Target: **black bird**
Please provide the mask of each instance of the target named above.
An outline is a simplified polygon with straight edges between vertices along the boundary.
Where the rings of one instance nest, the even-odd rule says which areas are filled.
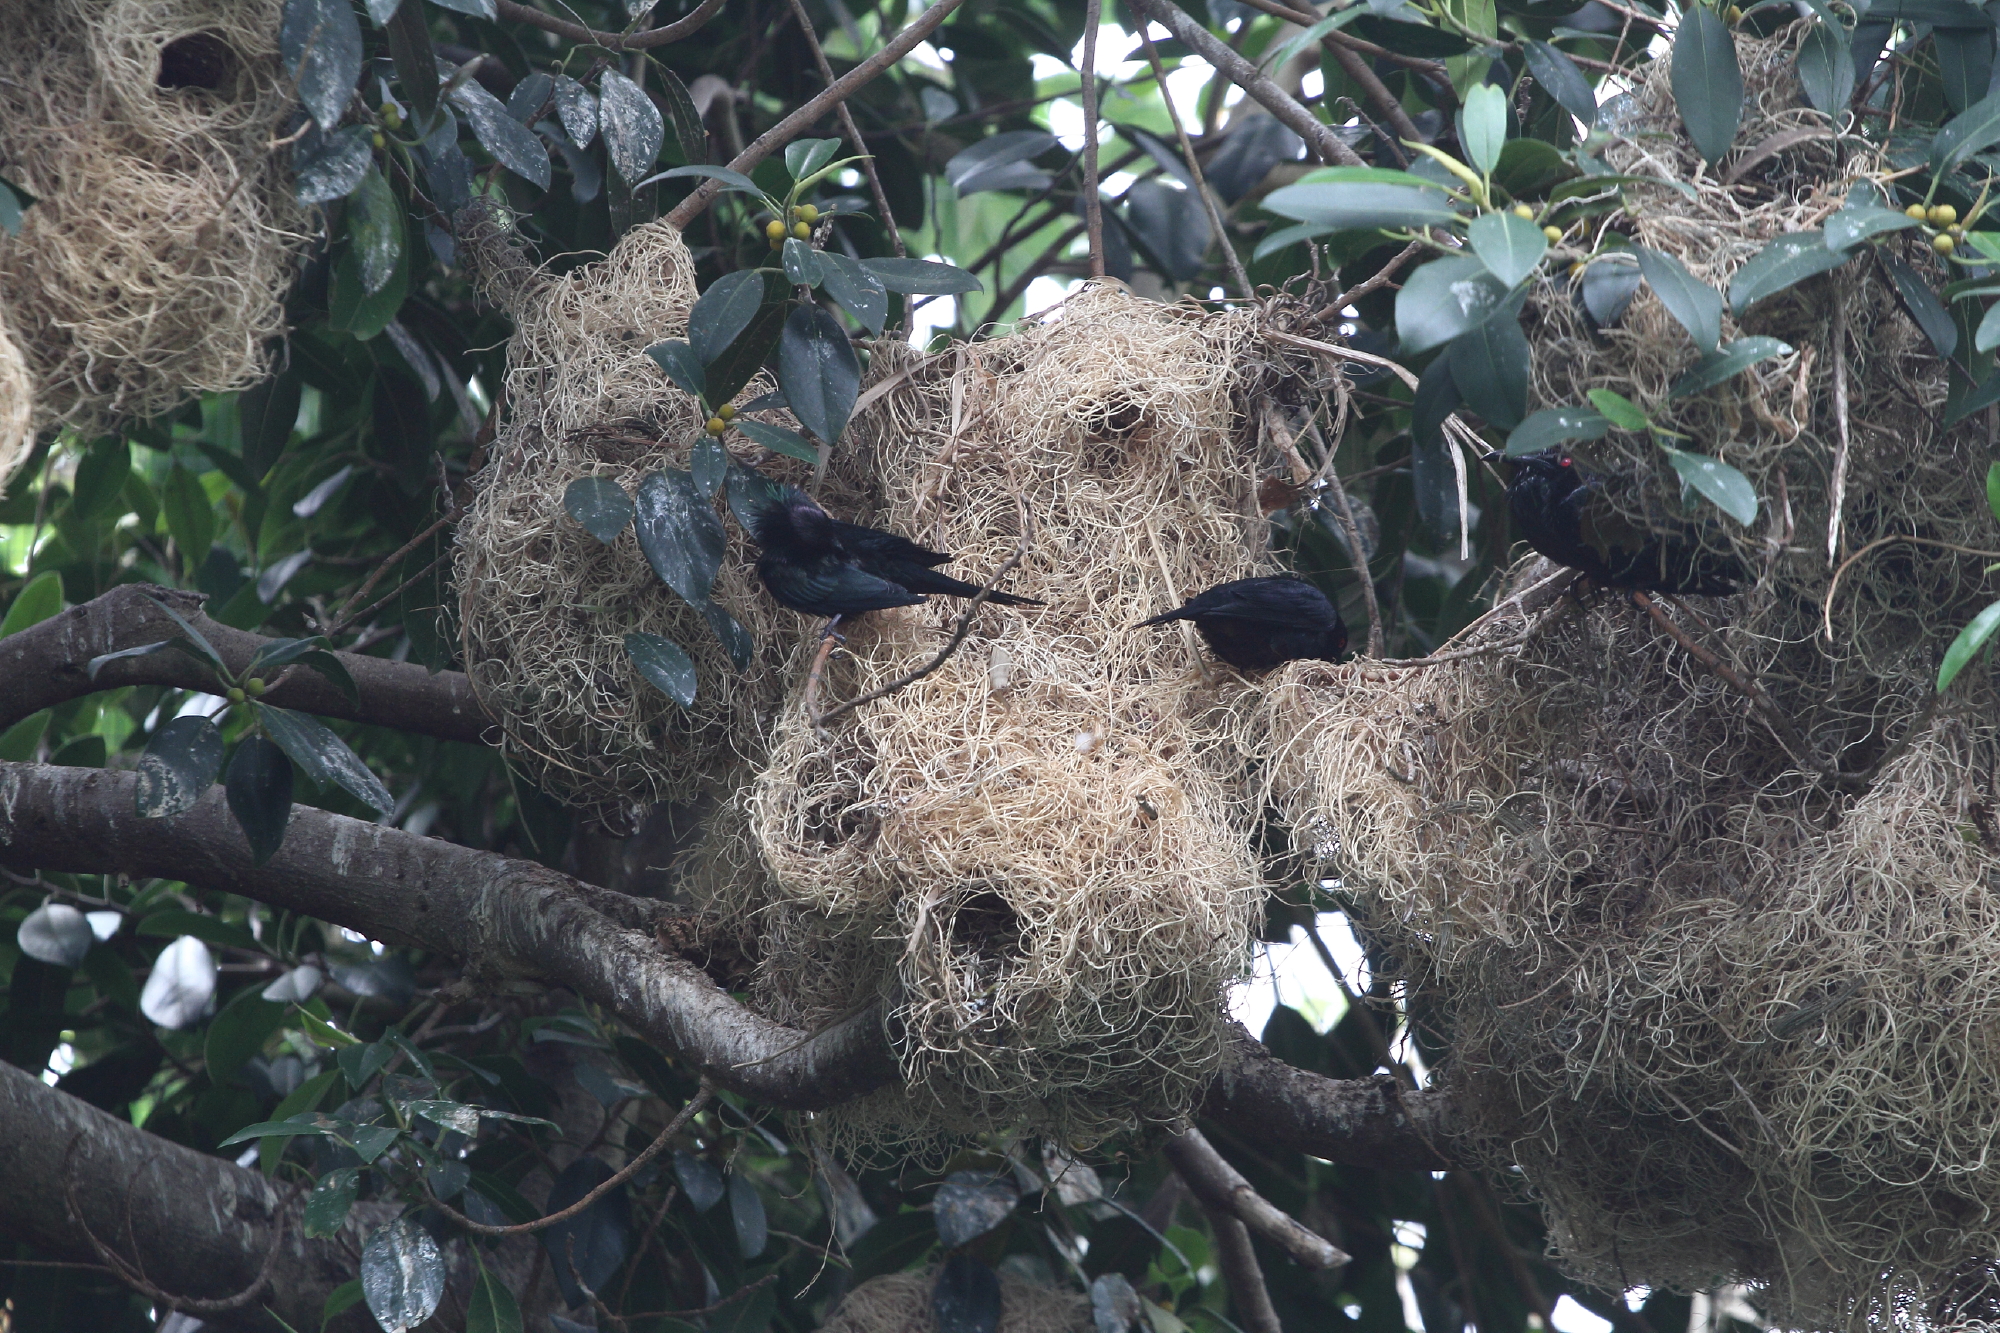
[[[1337,609],[1318,588],[1302,579],[1288,576],[1271,576],[1229,581],[1204,591],[1179,608],[1141,622],[1141,626],[1154,626],[1177,620],[1191,620],[1204,641],[1225,662],[1245,670],[1266,670],[1291,660],[1307,659],[1337,661],[1348,645],[1347,630]]]
[[[1571,455],[1557,447],[1519,456],[1488,454],[1488,461],[1513,471],[1506,487],[1515,533],[1548,559],[1580,571],[1607,588],[1718,597],[1734,593],[1744,572],[1733,558],[1639,528],[1617,512],[1604,492],[1605,477],[1583,470]]]
[[[760,578],[773,597],[783,605],[808,614],[841,618],[879,609],[923,603],[929,593],[971,598],[983,589],[933,569],[953,556],[926,549],[894,533],[833,519],[801,490],[759,478],[764,484],[731,485],[730,504],[763,550],[756,567]],[[1034,599],[996,591],[989,595],[990,602],[1012,606],[1043,605]]]

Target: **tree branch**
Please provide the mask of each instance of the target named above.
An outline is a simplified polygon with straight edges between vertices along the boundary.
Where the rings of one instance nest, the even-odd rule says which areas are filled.
[[[106,663],[93,682],[85,669],[92,658],[183,634],[159,606],[164,602],[188,620],[215,648],[232,670],[241,670],[268,638],[219,624],[202,613],[203,596],[146,585],[121,585],[97,598],[0,640],[0,731],[38,711],[83,695],[124,686],[152,685],[212,693],[218,685],[206,668],[181,652],[169,651]],[[482,711],[463,673],[431,672],[422,665],[347,653],[336,653],[360,690],[360,708],[317,672],[299,671],[264,695],[262,701],[334,718],[369,723],[442,739],[480,743],[493,724]]]
[[[1197,1193],[1197,1201],[1208,1218],[1216,1240],[1217,1258],[1238,1319],[1247,1333],[1283,1333],[1244,1223],[1230,1211],[1207,1204]]]
[[[1348,1263],[1350,1256],[1259,1195],[1252,1185],[1219,1154],[1198,1129],[1192,1128],[1166,1141],[1162,1149],[1170,1164],[1206,1209],[1225,1210],[1309,1267],[1328,1270]]]
[[[705,0],[690,14],[666,26],[629,34],[596,30],[542,12],[527,5],[508,0],[495,0],[500,19],[526,23],[575,42],[590,43],[621,51],[645,50],[683,40],[702,28],[721,8],[723,0]]]
[[[1361,157],[1303,105],[1170,0],[1131,0],[1132,7],[1145,17],[1158,22],[1283,123],[1307,141],[1324,161],[1349,166],[1365,165]]]
[[[1304,1153],[1337,1163],[1393,1170],[1444,1170],[1454,1165],[1446,1154],[1453,1127],[1448,1103],[1441,1093],[1404,1091],[1390,1075],[1357,1080],[1332,1080],[1281,1062],[1237,1023],[1225,1050],[1223,1064],[1209,1087],[1200,1113],[1263,1144]]]
[[[937,0],[877,53],[865,60],[750,144],[727,165],[732,170],[745,173],[804,132],[860,88],[887,70],[924,41],[964,0]],[[666,221],[680,230],[699,214],[722,188],[721,182],[708,179],[664,216]]]

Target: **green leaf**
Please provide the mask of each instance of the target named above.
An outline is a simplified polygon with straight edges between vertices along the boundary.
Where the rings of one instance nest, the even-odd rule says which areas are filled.
[[[1332,166],[1315,168],[1299,178],[1294,184],[1373,184],[1406,186],[1435,192],[1443,188],[1437,180],[1396,169],[1359,166]]]
[[[673,168],[656,174],[637,184],[635,189],[663,180],[696,177],[714,179],[722,182],[726,190],[748,193],[764,199],[764,192],[749,177],[725,167],[695,164]]]
[[[1415,270],[1398,293],[1395,303],[1396,326],[1404,356],[1413,355],[1443,344],[1484,322],[1505,300],[1509,290],[1494,278],[1483,261],[1475,255],[1455,255],[1432,261]]]
[[[358,1193],[362,1167],[348,1166],[334,1169],[321,1178],[307,1197],[303,1210],[303,1230],[307,1238],[323,1238],[336,1234],[344,1224]],[[411,0],[411,7],[416,8],[415,0]]]
[[[56,571],[47,570],[31,579],[16,596],[0,624],[0,639],[57,615],[63,609],[63,597],[60,576]]]
[[[1931,138],[1930,165],[1934,173],[1942,174],[1955,168],[1976,153],[1980,152],[2000,141],[2000,91],[1986,96],[1949,121]]]
[[[210,1023],[204,1039],[204,1059],[209,1080],[218,1087],[226,1087],[246,1061],[260,1052],[266,1041],[277,1029],[286,1014],[287,1005],[264,1000],[255,985],[244,989],[216,1014]]]
[[[1490,175],[1498,163],[1500,153],[1507,138],[1508,116],[1507,94],[1500,87],[1483,83],[1466,92],[1459,116],[1460,143],[1471,165],[1483,174]]]
[[[1948,394],[1944,416],[1944,425],[1949,427],[1978,411],[2000,401],[2000,369],[1995,369],[1973,388],[1961,395],[1957,390],[1963,380],[1956,376],[1952,376],[1952,393]]]
[[[342,1284],[329,1293],[323,1305],[322,1316],[322,1333],[335,1317],[356,1305],[363,1299],[362,1285],[357,1277]]]
[[[1040,188],[1050,181],[1048,174],[1031,165],[1031,160],[1059,143],[1055,135],[1039,130],[1004,131],[976,141],[950,158],[944,165],[943,176],[960,198],[985,190],[1029,188]]]
[[[322,723],[310,715],[266,704],[252,705],[266,732],[322,791],[330,780],[382,814],[391,813],[396,803],[385,786],[348,745]]]
[[[705,402],[707,389],[705,368],[702,361],[688,341],[668,340],[647,347],[647,354],[667,375],[673,383],[688,393]]]
[[[272,1113],[272,1120],[282,1122],[315,1109],[340,1077],[339,1070],[325,1071],[308,1079],[279,1103]],[[292,1138],[289,1134],[262,1137],[259,1146],[259,1167],[268,1176],[274,1174]]]
[[[1879,257],[1890,275],[1898,295],[1907,312],[1923,332],[1940,358],[1950,358],[1957,349],[1958,329],[1947,310],[1920,275],[1904,261],[1886,253],[1880,253]]]
[[[103,667],[113,661],[149,656],[168,649],[180,646],[171,640],[164,640],[96,656],[86,664],[86,672],[89,679],[95,681]]]
[[[359,262],[362,292],[372,297],[382,291],[396,270],[404,241],[404,228],[398,203],[393,190],[379,168],[370,165],[350,200],[348,214],[348,237]]]
[[[45,709],[31,715],[0,733],[0,760],[18,763],[27,762],[32,759],[52,718],[50,711]]]
[[[1998,523],[2000,520],[2000,463],[1994,463],[1989,468],[1986,478],[1986,492],[1989,503],[1989,508]]]
[[[1411,477],[1417,514],[1426,529],[1441,540],[1448,540],[1458,532],[1456,469],[1442,428],[1445,421],[1463,400],[1455,379],[1454,359],[1448,350],[1425,369],[1415,390],[1411,416]]]
[[[882,283],[856,260],[832,251],[820,251],[817,258],[824,291],[835,300],[875,336],[881,335],[888,311],[887,293]]]
[[[954,295],[985,290],[983,282],[971,273],[954,265],[918,259],[873,258],[860,260],[861,267],[876,279],[887,291],[915,295]]]
[[[410,265],[409,247],[401,243],[397,247],[398,257],[388,281],[376,294],[365,293],[359,247],[350,242],[339,246],[332,271],[327,302],[328,326],[364,341],[374,338],[396,316],[408,292]],[[236,465],[250,480],[252,490],[260,479],[242,468],[239,460]]]
[[[1419,227],[1450,224],[1462,220],[1451,207],[1449,197],[1435,187],[1420,188],[1402,185],[1360,184],[1299,184],[1282,187],[1264,198],[1263,205],[1270,212],[1313,225],[1339,230]]]
[[[664,140],[665,126],[660,111],[634,81],[613,69],[605,69],[599,78],[599,121],[610,163],[621,179],[628,183],[639,182],[654,165]]]
[[[0,178],[0,226],[9,236],[18,236],[24,220],[24,210],[32,201],[25,198],[25,193],[4,178]]]
[[[1848,254],[1830,247],[1824,232],[1815,229],[1779,236],[1771,241],[1741,267],[1731,279],[1729,293],[1730,309],[1739,315],[1757,302],[1783,291],[1807,278],[1832,269],[1848,261]]]
[[[747,671],[754,659],[756,646],[754,636],[721,606],[711,601],[702,604],[700,608],[737,671]]]
[[[443,1256],[434,1239],[418,1225],[416,1218],[407,1213],[373,1232],[364,1244],[359,1270],[366,1302],[380,1327],[388,1333],[405,1333],[428,1320],[443,1298],[447,1274]],[[373,1160],[370,1154],[362,1152],[363,1160]]]
[[[1286,227],[1269,230],[1259,241],[1253,252],[1253,263],[1301,241],[1332,234],[1336,229],[1310,223],[1298,223]]]
[[[727,451],[715,437],[704,436],[696,445],[691,453],[690,470],[697,489],[704,498],[712,499],[724,481],[730,461]]]
[[[484,1266],[480,1258],[474,1288],[469,1301],[465,1333],[523,1333],[523,1317],[515,1297]]]
[[[1447,349],[1453,378],[1465,403],[1494,427],[1510,431],[1522,421],[1527,412],[1532,355],[1518,320],[1503,312],[1455,339]]]
[[[844,331],[831,314],[815,305],[800,305],[787,317],[779,346],[778,380],[795,418],[822,441],[833,445],[844,429],[859,391],[860,365]]]
[[[1747,525],[1755,520],[1759,505],[1754,490],[1742,473],[1733,467],[1709,456],[1684,451],[1662,444],[1661,447],[1683,480],[1740,523]]]
[[[256,1123],[235,1131],[219,1143],[218,1147],[227,1147],[256,1139],[278,1136],[323,1135],[337,1134],[344,1127],[342,1122],[314,1113],[303,1113],[283,1119]]]
[[[768,1245],[768,1223],[765,1207],[752,1179],[740,1169],[730,1171],[729,1184],[729,1198],[733,1224],[741,1257],[747,1260],[759,1257]]]
[[[177,461],[170,470],[163,486],[161,500],[169,532],[180,551],[186,570],[197,569],[206,558],[213,541],[215,526],[213,505],[198,479]]]
[[[1825,116],[1838,117],[1852,97],[1855,86],[1855,60],[1849,36],[1842,25],[1822,18],[1809,29],[1802,40],[1796,64],[1797,77],[1811,105]]]
[[[190,715],[173,718],[161,724],[152,735],[136,765],[135,810],[143,818],[169,817],[191,810],[220,774],[225,749],[222,733],[211,718]]]
[[[795,140],[785,148],[784,160],[788,172],[795,181],[809,177],[831,161],[840,148],[841,140],[837,138]]]
[[[2000,302],[1997,302],[1986,310],[1975,332],[1974,343],[1974,350],[1979,353],[1987,352],[2000,345]]]
[[[633,502],[620,485],[609,477],[592,476],[579,478],[568,485],[564,493],[565,510],[601,543],[609,545],[632,523],[636,511]]]
[[[1730,148],[1739,123],[1743,98],[1743,83],[1730,30],[1710,7],[1692,4],[1684,13],[1672,45],[1670,80],[1676,105],[1691,141],[1710,166],[1718,162]]]
[[[167,604],[149,597],[163,614],[168,616],[188,637],[188,646],[192,649],[191,656],[198,654],[222,676],[227,677],[227,670],[219,654],[203,635],[188,621]],[[0,623],[0,637],[4,637],[8,631],[5,623]],[[24,590],[23,597],[28,594]]]
[[[361,74],[363,54],[361,31],[350,0],[286,0],[281,21],[279,40],[282,59],[304,106],[323,131],[331,132],[343,117]]]
[[[739,416],[731,424],[756,443],[779,454],[815,464],[819,461],[819,452],[813,444],[797,433],[781,427]]]
[[[758,270],[764,285],[762,299],[753,319],[706,368],[706,379],[714,404],[719,405],[735,397],[767,363],[778,344],[786,315],[792,305],[792,289],[781,270]]]
[[[1337,30],[1369,12],[1366,6],[1356,5],[1315,22],[1295,35],[1268,58],[1260,62],[1266,69],[1273,70],[1281,68],[1294,56],[1308,47],[1318,43],[1326,34]]]
[[[697,683],[695,666],[685,651],[677,644],[661,636],[629,631],[624,640],[627,653],[643,677],[684,708],[693,708]]]
[[[1532,273],[1548,250],[1548,243],[1543,231],[1532,222],[1508,212],[1486,213],[1473,221],[1468,232],[1470,246],[1492,275],[1511,290]]]
[[[254,952],[263,952],[262,947],[246,927],[205,914],[179,909],[170,909],[148,914],[133,930],[138,936],[170,939],[191,936],[218,947],[239,949]]]
[[[408,100],[413,127],[420,136],[432,128],[438,105],[439,91],[436,56],[430,38],[422,4],[413,2],[398,5],[396,12],[383,27],[386,45],[397,76],[398,95]]]
[[[1669,312],[1687,331],[1703,353],[1713,353],[1719,345],[1723,302],[1721,294],[1695,278],[1677,258],[1660,251],[1635,245],[1634,250],[1647,281]]]
[[[701,495],[690,473],[668,468],[648,474],[640,483],[636,506],[636,532],[642,551],[663,582],[684,600],[698,607],[708,603],[726,544],[726,533],[711,503]]]
[[[1995,602],[1984,609],[1962,630],[1946,651],[1939,671],[1937,688],[1941,694],[2000,629],[2000,602]]]
[[[1588,80],[1572,59],[1547,42],[1528,40],[1521,45],[1527,70],[1559,105],[1589,128],[1595,124],[1598,109],[1595,94]]]
[[[1510,456],[1518,456],[1537,452],[1569,441],[1597,439],[1608,433],[1614,423],[1601,413],[1577,406],[1539,410],[1524,418],[1509,436],[1504,453]]]
[[[1777,338],[1759,335],[1733,340],[1705,358],[1675,381],[1669,390],[1668,397],[1674,399],[1702,392],[1724,382],[1748,367],[1770,357],[1787,355],[1794,349]]]
[[[785,240],[781,248],[781,263],[787,279],[793,284],[808,287],[817,287],[822,279],[818,255],[807,242],[792,237]]]
[[[335,1050],[362,1044],[359,1038],[341,1030],[307,1010],[300,1009],[297,1016],[303,1031],[318,1046]]]
[[[655,61],[650,68],[660,76],[661,90],[674,126],[675,134],[682,155],[692,162],[699,162],[708,154],[708,141],[706,129],[688,91],[676,73],[662,62]]]
[[[122,500],[122,494],[132,470],[129,443],[119,436],[107,436],[94,441],[77,462],[70,508],[73,513],[85,517],[109,517]]]
[[[524,179],[546,191],[552,181],[552,168],[547,149],[536,135],[507,112],[505,105],[474,80],[465,80],[451,91],[450,100],[464,115],[479,142],[496,161]]]
[[[688,342],[701,364],[705,367],[716,361],[756,318],[765,294],[763,275],[759,270],[738,270],[719,277],[691,308],[688,319]]]
[[[1871,204],[1849,204],[1827,220],[1824,230],[1824,243],[1829,250],[1845,252],[1877,235],[1920,225],[1917,220],[1901,211]]]
[[[302,204],[314,205],[348,197],[359,187],[374,157],[369,128],[359,125],[346,126],[329,135],[320,133],[315,125],[293,149],[292,159],[295,198]]]
[[[1986,93],[1992,75],[1994,38],[1989,26],[1973,28],[1939,26],[1932,34],[1945,100],[1951,111],[1960,112]],[[1970,13],[1984,20],[1980,11],[1967,6]]]
[[[1644,411],[1630,399],[1610,389],[1591,389],[1586,395],[1599,413],[1618,429],[1635,432],[1644,431],[1650,428],[1650,419]]]
[[[1576,168],[1552,145],[1539,139],[1516,137],[1506,141],[1492,179],[1494,188],[1508,197],[1519,199],[1539,196],[1564,180],[1577,174]]]

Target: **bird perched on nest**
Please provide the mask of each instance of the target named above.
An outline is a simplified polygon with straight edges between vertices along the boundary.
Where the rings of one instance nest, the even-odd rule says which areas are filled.
[[[1493,452],[1484,457],[1506,476],[1509,507],[1516,534],[1547,558],[1579,571],[1605,588],[1718,597],[1734,593],[1744,572],[1734,559],[1636,526],[1616,511],[1605,492],[1605,477],[1583,470],[1568,452],[1552,448],[1512,457]]]
[[[1206,590],[1178,608],[1139,623],[1146,627],[1178,620],[1192,621],[1204,641],[1223,661],[1244,670],[1266,670],[1295,659],[1337,661],[1348,645],[1347,629],[1336,607],[1312,584],[1293,576],[1268,576],[1226,582]]]
[[[924,603],[929,593],[972,598],[983,588],[941,573],[933,567],[951,560],[951,555],[930,550],[891,532],[833,519],[800,489],[761,479],[731,488],[731,505],[762,549],[756,568],[763,585],[780,604],[808,614],[832,617],[833,621],[879,609]],[[1009,606],[1042,606],[1036,599],[994,591],[988,601]]]

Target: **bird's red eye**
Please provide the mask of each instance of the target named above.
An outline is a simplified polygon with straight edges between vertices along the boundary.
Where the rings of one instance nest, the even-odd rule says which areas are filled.
[[[1559,465],[1566,468],[1572,466],[1572,461],[1569,457],[1564,457],[1559,460]]]

